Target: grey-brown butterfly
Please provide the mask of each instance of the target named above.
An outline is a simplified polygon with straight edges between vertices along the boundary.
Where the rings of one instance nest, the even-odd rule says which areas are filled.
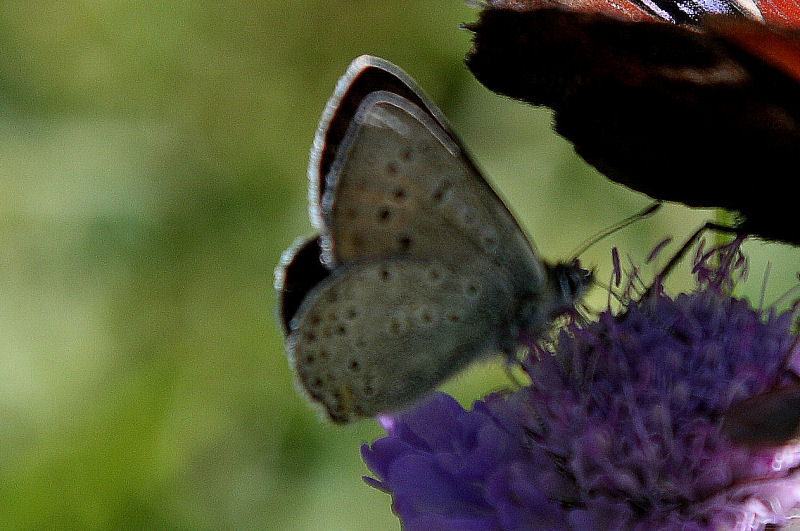
[[[511,213],[479,172],[442,114],[405,72],[388,62],[368,55],[355,59],[339,82],[324,112],[312,148],[309,169],[310,216],[320,235],[299,242],[285,252],[276,271],[280,321],[285,335],[288,356],[301,388],[339,424],[408,406],[475,359],[501,351],[513,359],[521,335],[538,338],[547,333],[554,318],[572,309],[593,278],[575,262],[551,265],[542,262]]]

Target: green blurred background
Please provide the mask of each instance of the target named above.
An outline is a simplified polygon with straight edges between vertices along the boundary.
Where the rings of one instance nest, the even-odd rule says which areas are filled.
[[[388,496],[364,485],[359,445],[380,436],[381,430],[372,419],[347,428],[329,426],[296,393],[274,317],[273,271],[281,252],[298,236],[311,233],[306,207],[306,167],[309,148],[324,104],[352,58],[364,52],[382,56],[407,69],[438,103],[547,258],[565,258],[585,237],[647,205],[648,199],[610,183],[575,156],[570,145],[549,130],[550,114],[496,96],[477,84],[462,64],[471,36],[458,26],[475,18],[477,12],[460,1],[327,1],[293,2],[0,2],[0,453],[0,527],[12,529],[68,528],[83,529],[398,529]],[[674,206],[600,243],[582,257],[598,267],[600,280],[610,275],[609,249],[615,245],[638,264],[664,235],[683,238],[711,214]],[[774,262],[767,293],[768,302],[792,285],[799,253],[788,247],[749,242],[754,269],[744,292],[758,300],[766,257]],[[506,384],[500,361],[480,364],[444,386],[465,403]],[[591,303],[601,309],[606,297],[597,288]]]

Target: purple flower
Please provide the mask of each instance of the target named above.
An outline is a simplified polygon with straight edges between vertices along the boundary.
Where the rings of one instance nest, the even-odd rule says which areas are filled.
[[[454,399],[440,392],[413,410],[380,419],[389,435],[361,448],[363,458],[377,478],[365,478],[368,483],[393,495],[393,509],[408,530],[573,529],[697,530],[764,529],[767,524],[785,525],[794,508],[800,506],[800,444],[767,447],[739,445],[724,435],[721,417],[733,404],[797,380],[786,359],[793,347],[792,314],[758,313],[745,301],[731,297],[728,287],[741,261],[724,259],[739,251],[736,246],[720,250],[722,267],[711,268],[706,257],[697,265],[698,289],[673,299],[658,292],[644,302],[632,301],[623,313],[602,312],[596,321],[570,325],[560,334],[555,356],[531,344],[533,355],[523,363],[532,384],[515,392],[490,394],[466,412]]]

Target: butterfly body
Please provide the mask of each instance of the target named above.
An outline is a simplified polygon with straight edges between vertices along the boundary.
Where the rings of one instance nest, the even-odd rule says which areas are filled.
[[[328,105],[314,143],[309,171],[311,217],[321,235],[286,251],[275,282],[281,296],[280,311],[290,362],[301,388],[338,423],[407,406],[476,358],[503,351],[511,357],[521,334],[539,338],[556,316],[570,309],[591,281],[591,275],[576,264],[550,266],[541,261],[508,209],[483,178],[440,113],[403,71],[382,60],[364,55],[354,61]],[[307,271],[312,280],[302,282]]]

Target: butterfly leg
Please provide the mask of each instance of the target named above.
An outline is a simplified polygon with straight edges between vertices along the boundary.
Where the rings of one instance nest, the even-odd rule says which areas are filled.
[[[520,389],[526,385],[525,383],[521,381],[519,377],[515,374],[511,365],[505,364],[505,370],[506,374],[512,384],[512,388],[515,390]]]
[[[663,280],[685,255],[688,250],[693,246],[703,233],[709,230],[731,234],[734,234],[740,237],[745,237],[750,234],[744,231],[739,228],[734,226],[723,225],[715,222],[707,222],[694,232],[681,247],[671,258],[661,271],[656,276],[654,280],[644,293],[641,299],[645,300],[650,297],[655,289],[660,286]]]

